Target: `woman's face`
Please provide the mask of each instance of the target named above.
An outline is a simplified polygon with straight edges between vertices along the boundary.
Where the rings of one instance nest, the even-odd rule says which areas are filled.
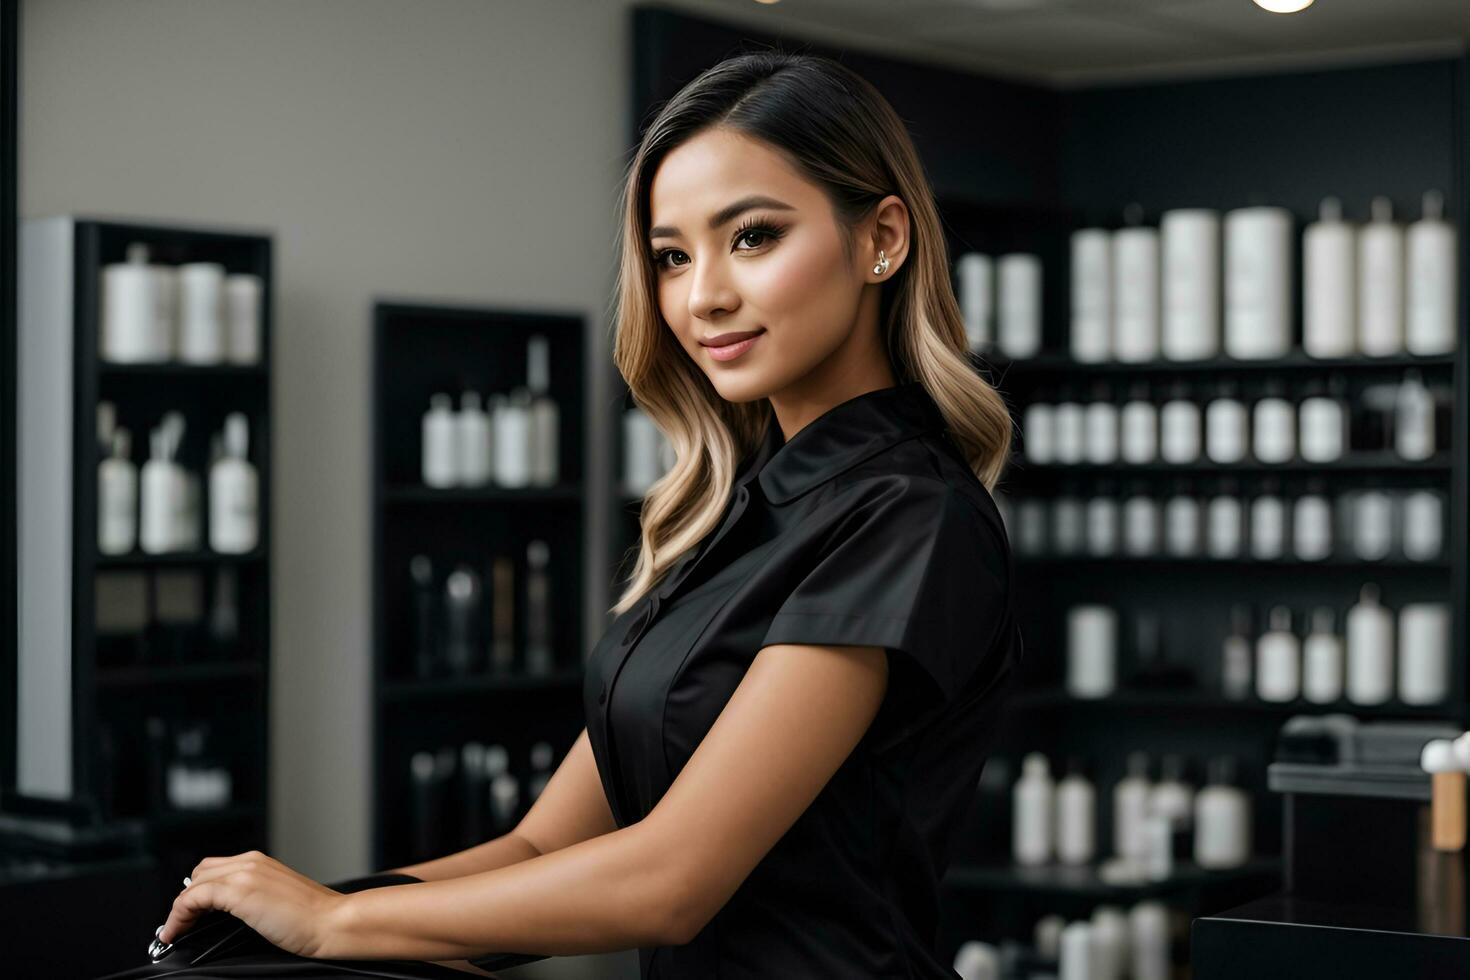
[[[860,320],[859,309],[872,266],[859,239],[851,265],[844,256],[843,233],[824,194],[764,143],[718,126],[700,133],[671,151],[660,164],[650,187],[650,240],[661,312],[681,345],[726,401],[747,402],[785,390],[848,345]],[[728,334],[747,337],[734,343],[720,338]]]

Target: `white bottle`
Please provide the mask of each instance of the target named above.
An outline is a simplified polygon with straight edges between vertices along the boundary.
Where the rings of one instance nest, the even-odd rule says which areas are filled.
[[[530,409],[532,397],[529,389],[522,387],[514,390],[509,396],[496,400],[493,421],[494,470],[496,483],[508,487],[524,487],[530,485],[531,471],[531,416]]]
[[[1393,499],[1386,493],[1379,490],[1367,490],[1356,493],[1352,499],[1353,550],[1358,558],[1370,561],[1382,560],[1389,555],[1393,545]]]
[[[1241,789],[1233,785],[1235,762],[1232,756],[1220,756],[1211,760],[1207,785],[1195,797],[1194,861],[1204,869],[1224,869],[1242,866],[1249,860],[1251,845],[1251,809],[1249,796]]]
[[[1042,319],[1042,269],[1040,257],[1032,254],[1013,253],[1000,256],[997,264],[998,286],[999,345],[1003,354],[1011,358],[1029,358],[1040,352]]]
[[[144,552],[152,554],[164,553],[176,550],[177,515],[184,505],[185,480],[181,470],[172,458],[175,447],[174,428],[161,425],[150,431],[150,457],[143,465],[140,476],[140,514],[139,545]]]
[[[1125,967],[1128,961],[1128,925],[1126,917],[1117,906],[1104,904],[1096,907],[1092,914],[1090,940],[1097,971],[1089,975],[1100,980],[1123,980]]]
[[[1081,403],[1073,399],[1069,390],[1065,389],[1061,393],[1061,401],[1056,405],[1053,415],[1055,440],[1054,445],[1054,457],[1056,462],[1064,464],[1074,464],[1082,462],[1085,457],[1086,427],[1086,413]]]
[[[535,334],[528,341],[528,377],[527,386],[530,392],[531,440],[530,483],[539,486],[551,486],[557,482],[559,475],[559,406],[550,394],[549,344],[546,337]]]
[[[1088,554],[1099,556],[1108,556],[1116,553],[1119,546],[1119,512],[1117,499],[1106,491],[1105,485],[1099,484],[1100,495],[1090,498],[1087,503],[1086,514],[1086,546]]]
[[[1241,359],[1267,359],[1285,356],[1291,350],[1293,222],[1291,212],[1281,207],[1256,206],[1228,211],[1224,220],[1225,253],[1224,274],[1224,350],[1231,357]]]
[[[1112,402],[1109,391],[1104,387],[1094,391],[1093,400],[1087,404],[1085,409],[1083,458],[1086,462],[1101,465],[1111,464],[1117,460],[1119,437],[1119,422],[1117,406]]]
[[[1251,556],[1260,559],[1275,559],[1283,556],[1287,535],[1285,502],[1275,491],[1275,485],[1271,484],[1251,502],[1249,518]]]
[[[144,363],[165,361],[172,355],[171,332],[167,321],[159,322],[160,280],[153,266],[148,265],[149,250],[145,243],[132,243],[127,247],[127,261],[105,266],[102,271],[100,354],[104,360],[117,363]]]
[[[1124,462],[1136,464],[1153,462],[1158,456],[1158,412],[1156,407],[1148,398],[1147,386],[1136,386],[1120,412],[1120,457]]]
[[[466,391],[461,394],[461,404],[454,420],[455,428],[455,453],[458,471],[458,484],[464,486],[483,486],[489,483],[492,475],[491,439],[490,420],[481,405],[480,395],[474,391]]]
[[[1365,584],[1361,589],[1359,602],[1348,611],[1346,618],[1347,699],[1356,704],[1383,704],[1391,698],[1394,678],[1394,627],[1391,612],[1379,603],[1379,591],[1377,585]]]
[[[1251,689],[1253,652],[1251,638],[1251,613],[1249,607],[1237,604],[1231,608],[1231,631],[1223,641],[1221,653],[1221,693],[1228,700],[1238,701],[1247,698]]]
[[[1161,762],[1161,779],[1151,787],[1149,803],[1150,813],[1166,817],[1177,831],[1187,830],[1192,824],[1194,790],[1185,777],[1184,757],[1176,753],[1168,753],[1163,756]]]
[[[1189,492],[1188,484],[1179,480],[1174,487],[1174,491],[1164,504],[1165,552],[1173,557],[1187,557],[1196,555],[1200,552],[1201,532],[1200,502]]]
[[[244,414],[235,411],[226,417],[224,429],[224,455],[213,464],[210,471],[210,511],[209,528],[210,546],[215,552],[229,554],[249,553],[257,546],[259,527],[259,491],[257,470],[248,460],[248,421]]]
[[[969,940],[961,944],[957,951],[953,964],[954,972],[958,974],[961,980],[1000,980],[1000,962],[998,949],[991,944],[976,940]]]
[[[1052,533],[1052,545],[1058,554],[1079,554],[1083,550],[1085,538],[1085,510],[1074,485],[1068,484],[1063,489],[1060,495],[1054,499],[1052,507],[1053,526]]]
[[[1130,980],[1169,980],[1171,973],[1171,945],[1168,907],[1162,902],[1154,899],[1137,902],[1129,911],[1131,967]]]
[[[1392,203],[1387,197],[1375,197],[1371,206],[1372,219],[1359,233],[1358,346],[1362,353],[1372,356],[1384,356],[1402,353],[1404,349],[1403,309],[1404,305],[1404,249],[1402,227],[1392,219]]]
[[[1032,463],[1043,465],[1053,462],[1055,458],[1055,416],[1053,406],[1043,402],[1035,402],[1027,405],[1023,412],[1022,423],[1022,448],[1025,458]]]
[[[1403,703],[1411,705],[1431,705],[1443,702],[1448,697],[1450,674],[1450,644],[1451,616],[1449,604],[1441,602],[1419,602],[1404,605],[1398,611],[1398,697]]]
[[[421,474],[423,483],[428,487],[443,488],[455,486],[459,481],[459,469],[456,448],[456,430],[451,398],[448,394],[437,393],[431,396],[429,409],[422,418],[421,429]]]
[[[179,307],[179,332],[178,355],[182,362],[194,364],[217,364],[224,361],[226,348],[224,266],[213,262],[197,262],[180,265],[178,269]]]
[[[1129,496],[1125,499],[1123,509],[1123,542],[1125,554],[1140,557],[1157,554],[1160,550],[1160,523],[1157,502],[1147,494],[1145,486],[1136,484]]]
[[[1016,863],[1029,866],[1046,864],[1052,859],[1054,844],[1053,822],[1054,812],[1054,789],[1047,759],[1043,754],[1033,752],[1025,756],[1022,767],[1022,774],[1013,788],[1013,856]]]
[[[1321,561],[1332,553],[1332,513],[1330,503],[1320,482],[1312,481],[1308,486],[1309,492],[1295,500],[1291,522],[1294,554],[1298,558],[1305,561]]]
[[[1303,264],[1304,350],[1309,356],[1319,358],[1350,357],[1356,350],[1355,276],[1357,257],[1356,228],[1342,219],[1340,201],[1330,196],[1321,202],[1318,221],[1307,226],[1303,234]]]
[[[225,292],[227,335],[227,361],[240,365],[251,365],[259,363],[261,354],[262,317],[262,285],[260,277],[252,274],[230,274],[225,277]]]
[[[993,344],[994,326],[994,275],[993,262],[989,256],[976,252],[967,252],[960,255],[956,263],[956,288],[965,325],[968,348],[974,352],[987,353]]]
[[[1076,920],[1067,924],[1062,930],[1058,964],[1058,980],[1093,980],[1098,974],[1093,943],[1091,938],[1092,926],[1089,920]]]
[[[1141,208],[1131,204],[1125,211],[1125,218],[1133,225],[1113,232],[1113,300],[1114,304],[1113,353],[1117,360],[1131,363],[1144,362],[1158,358],[1160,351],[1160,278],[1159,239],[1157,229],[1136,224],[1141,218]]]
[[[1218,212],[1200,207],[1165,211],[1160,220],[1163,321],[1161,339],[1161,354],[1169,360],[1196,360],[1216,356],[1220,346],[1220,279],[1221,257],[1220,221]]]
[[[1071,258],[1071,309],[1070,350],[1073,359],[1082,363],[1105,362],[1112,354],[1111,329],[1111,254],[1112,246],[1110,232],[1101,228],[1086,228],[1074,231],[1070,238]]]
[[[1103,604],[1079,604],[1068,608],[1066,615],[1067,668],[1066,691],[1073,697],[1086,699],[1106,697],[1114,691],[1116,684],[1118,622],[1116,609]]]
[[[1282,396],[1278,387],[1274,385],[1268,387],[1268,394],[1254,403],[1252,424],[1253,454],[1258,461],[1264,463],[1282,463],[1290,461],[1295,454],[1296,419],[1293,404]]]
[[[1444,505],[1443,499],[1439,493],[1431,490],[1418,490],[1407,493],[1402,500],[1402,548],[1406,558],[1412,561],[1430,561],[1440,557],[1443,545]]]
[[[1144,822],[1147,815],[1152,785],[1148,774],[1149,764],[1148,755],[1140,750],[1128,754],[1126,775],[1115,784],[1113,792],[1113,847],[1115,856],[1140,863],[1145,859],[1147,851]]]
[[[1405,372],[1396,397],[1394,412],[1394,447],[1400,457],[1409,460],[1423,460],[1431,457],[1435,449],[1435,406],[1433,397],[1417,370],[1410,369]]]
[[[1409,353],[1417,355],[1432,355],[1448,353],[1454,349],[1456,332],[1457,250],[1455,227],[1443,219],[1443,197],[1438,191],[1430,190],[1423,195],[1423,216],[1408,227],[1406,238],[1406,303],[1405,346]]]
[[[1344,452],[1346,427],[1342,401],[1325,394],[1314,394],[1307,397],[1301,402],[1298,412],[1298,450],[1302,459],[1309,462],[1328,462],[1341,458]]]
[[[117,428],[112,432],[111,455],[100,462],[98,469],[98,550],[103,555],[121,555],[133,550],[137,540],[138,495],[138,478],[137,469],[130,459],[130,434],[126,428]]]
[[[1303,696],[1307,701],[1317,704],[1326,704],[1340,700],[1343,694],[1344,672],[1344,654],[1342,638],[1334,631],[1335,614],[1330,607],[1322,606],[1313,610],[1311,631],[1303,642]]]
[[[1176,385],[1169,400],[1165,402],[1160,412],[1160,455],[1164,461],[1172,463],[1187,463],[1199,459],[1201,448],[1201,413],[1197,403],[1189,399],[1187,391],[1180,385]]]
[[[1215,398],[1208,403],[1205,410],[1206,456],[1212,461],[1220,463],[1235,463],[1245,459],[1248,443],[1248,424],[1246,407],[1236,396],[1234,384],[1222,383]]]
[[[1062,864],[1085,864],[1095,857],[1095,796],[1093,786],[1082,771],[1080,760],[1072,760],[1067,773],[1058,783],[1056,789],[1056,857]]]
[[[1271,702],[1290,702],[1300,695],[1301,660],[1298,637],[1291,631],[1291,610],[1285,606],[1275,606],[1269,614],[1269,629],[1257,640],[1256,683],[1257,695],[1261,700]]]
[[[1234,494],[1234,483],[1222,485],[1222,491],[1209,500],[1206,517],[1206,552],[1209,557],[1218,559],[1238,557],[1242,552],[1244,545],[1244,520],[1241,500]]]

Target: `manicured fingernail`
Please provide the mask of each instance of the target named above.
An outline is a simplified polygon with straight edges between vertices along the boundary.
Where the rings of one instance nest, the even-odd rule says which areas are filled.
[[[187,876],[183,878],[183,883],[185,887],[189,887],[192,883],[191,877]]]
[[[161,933],[165,925],[160,925],[155,932],[155,938],[161,938]]]

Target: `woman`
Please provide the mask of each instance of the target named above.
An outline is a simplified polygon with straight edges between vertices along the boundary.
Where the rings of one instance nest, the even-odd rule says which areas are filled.
[[[809,55],[758,52],[721,62],[678,92],[649,125],[626,176],[615,360],[636,399],[673,443],[678,462],[647,494],[634,572],[588,665],[584,693],[589,724],[515,831],[459,853],[393,871],[423,880],[342,895],[258,853],[204,859],[175,903],[159,938],[179,938],[204,909],[226,908],[278,946],[306,957],[470,962],[494,950],[546,956],[638,948],[646,978],[955,977],[935,951],[938,891],[952,835],[978,781],[1023,645],[1011,610],[1009,542],[990,494],[1008,455],[1012,423],[1000,396],[970,365],[933,196],[901,119],[870,85],[834,61]]]

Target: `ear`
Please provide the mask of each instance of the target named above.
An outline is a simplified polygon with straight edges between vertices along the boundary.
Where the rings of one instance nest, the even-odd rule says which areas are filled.
[[[907,255],[910,239],[910,222],[908,208],[897,195],[888,195],[875,206],[865,270],[870,282],[889,280],[902,265]],[[873,269],[878,262],[880,249],[889,263],[886,272],[874,274]]]

